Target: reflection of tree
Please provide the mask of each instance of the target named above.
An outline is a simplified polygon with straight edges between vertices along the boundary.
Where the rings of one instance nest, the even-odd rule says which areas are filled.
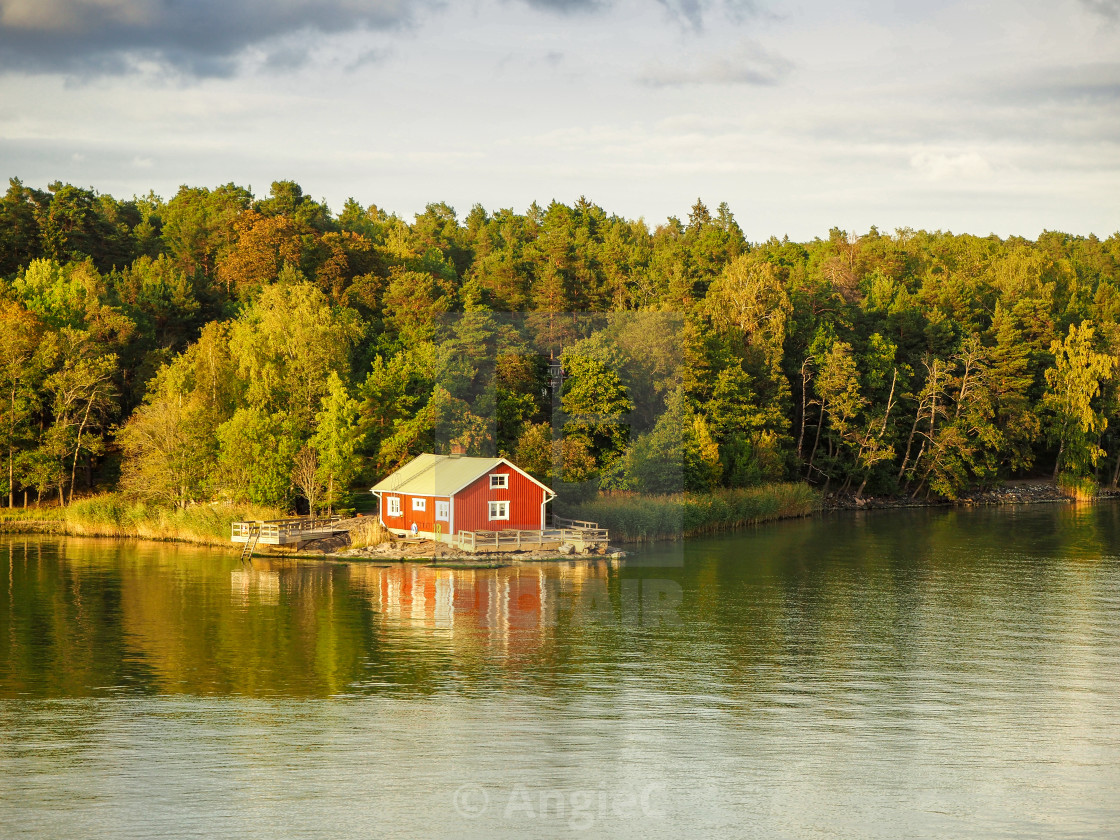
[[[513,565],[495,569],[455,569],[415,564],[326,564],[262,559],[244,567],[228,552],[186,546],[74,539],[10,538],[0,544],[0,578],[10,589],[0,600],[0,697],[72,697],[114,693],[315,697],[387,693],[411,696],[443,691],[532,690],[561,702],[610,704],[621,692],[688,697],[699,691],[725,701],[729,715],[823,703],[851,714],[913,715],[912,700],[929,686],[986,680],[1010,661],[1022,662],[1026,680],[1046,665],[1037,655],[1044,644],[1049,663],[1086,661],[1086,640],[1111,618],[1104,611],[1115,591],[1109,548],[1120,533],[1120,509],[1036,505],[1017,509],[896,512],[765,526],[737,536],[689,542],[682,565],[679,547],[647,549],[620,568],[602,560]],[[659,605],[657,592],[676,593],[677,601]]]
[[[9,544],[13,597],[0,610],[0,626],[6,625],[0,645],[0,661],[11,663],[2,683],[4,694],[25,693],[35,696],[79,696],[100,692],[106,685],[159,694],[307,695],[322,696],[342,692],[358,678],[373,646],[367,601],[349,596],[344,566],[278,564],[245,570],[226,553],[195,548],[69,539],[59,543],[36,540]],[[257,583],[231,597],[231,583],[242,584],[232,571],[255,576]]]

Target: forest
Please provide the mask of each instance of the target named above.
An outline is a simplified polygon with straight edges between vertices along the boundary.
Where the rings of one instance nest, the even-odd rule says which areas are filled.
[[[172,507],[225,499],[303,511],[331,509],[421,451],[501,454],[575,498],[612,490],[653,494],[804,481],[828,491],[952,499],[972,486],[1037,475],[1116,486],[1120,470],[1120,233],[1104,239],[1048,231],[1033,240],[909,230],[831,231],[814,241],[749,240],[725,203],[713,212],[698,200],[687,215],[654,225],[613,215],[588,200],[490,211],[476,205],[462,218],[447,204],[431,204],[412,221],[351,199],[336,213],[291,181],[277,181],[262,199],[233,183],[213,188],[183,186],[169,201],[152,194],[125,200],[60,182],[39,190],[13,178],[0,204],[0,494],[7,506],[67,505],[77,497],[105,489]]]

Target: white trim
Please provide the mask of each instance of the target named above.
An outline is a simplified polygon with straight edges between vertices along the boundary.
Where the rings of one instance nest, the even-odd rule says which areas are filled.
[[[508,521],[510,518],[510,500],[488,500],[488,521]],[[504,515],[494,515],[495,506],[499,506],[499,511],[504,510]]]
[[[556,498],[556,494],[549,491],[545,496],[541,504],[541,529],[542,531],[546,529],[547,516],[546,513],[546,506],[548,503]]]
[[[535,484],[549,494],[554,494],[551,488],[548,487],[511,462],[504,458],[498,458],[499,463],[475,476],[459,487],[450,492],[448,495],[453,496],[457,494],[484,476],[490,473],[501,464],[506,465]]]
[[[490,482],[490,489],[509,489],[509,473],[500,473],[492,472],[489,474]]]
[[[481,459],[482,460],[497,461],[474,475],[462,485],[447,493],[428,493],[423,495],[442,497],[451,497],[502,465],[506,466],[523,476],[548,493],[553,493],[552,489],[545,485],[505,458]],[[400,483],[394,486],[384,486],[380,491],[376,489],[387,483],[398,473],[423,456],[417,455],[407,463],[396,469],[371,489],[372,492],[402,492]],[[431,464],[429,468],[438,468],[438,460]],[[433,456],[440,460],[449,456]],[[408,480],[413,480],[414,476]]]
[[[426,497],[414,496],[412,498],[412,511],[426,512]]]
[[[398,495],[393,495],[388,497],[386,507],[385,515],[393,517],[399,517],[403,515],[400,502],[402,498]]]
[[[450,522],[450,511],[451,513],[450,501],[436,500],[435,502],[434,517],[436,521],[445,521]]]

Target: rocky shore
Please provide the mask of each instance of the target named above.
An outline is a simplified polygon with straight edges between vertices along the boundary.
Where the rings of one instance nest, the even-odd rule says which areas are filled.
[[[1075,500],[1071,497],[1063,494],[1053,482],[1043,479],[1012,480],[996,487],[975,488],[953,501],[919,498],[914,500],[908,496],[865,496],[858,498],[852,494],[831,493],[822,497],[822,510],[859,510],[926,507],[959,507],[1054,503],[1068,503]],[[1099,499],[1120,498],[1120,491],[1109,488],[1101,488]]]
[[[327,540],[321,540],[301,547],[298,552],[301,556],[314,555],[345,560],[386,561],[390,562],[430,560],[453,565],[480,566],[491,566],[497,563],[544,561],[604,557],[618,559],[626,555],[625,551],[612,547],[594,551],[580,552],[572,545],[562,545],[555,549],[470,553],[445,543],[427,540],[393,540],[379,545],[351,548],[347,535],[337,535]]]

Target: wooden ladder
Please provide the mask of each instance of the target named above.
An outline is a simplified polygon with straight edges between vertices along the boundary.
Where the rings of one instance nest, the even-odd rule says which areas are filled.
[[[252,553],[259,539],[261,531],[261,523],[251,523],[249,529],[249,533],[240,558],[241,562],[244,563],[248,560],[251,564],[251,559]]]

